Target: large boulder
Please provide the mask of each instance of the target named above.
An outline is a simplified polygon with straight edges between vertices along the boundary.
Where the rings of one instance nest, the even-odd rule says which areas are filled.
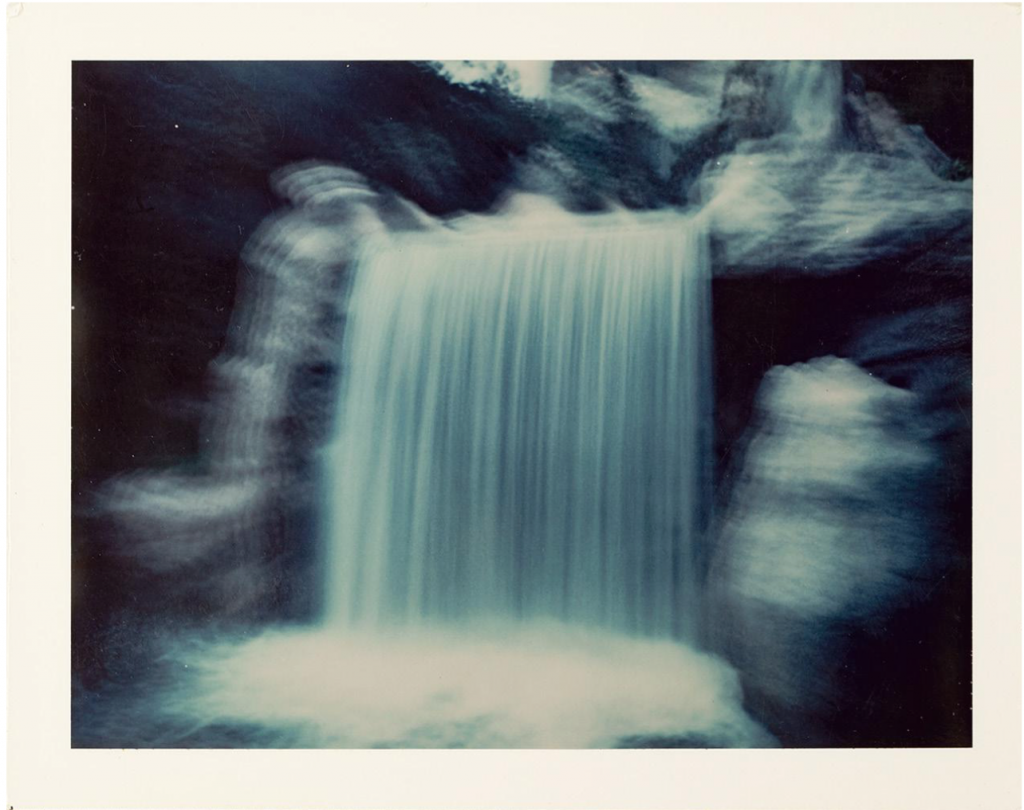
[[[709,577],[708,643],[741,671],[748,706],[787,746],[969,744],[969,696],[964,702],[963,665],[957,635],[949,626],[944,637],[934,625],[964,593],[949,592],[950,582],[962,585],[963,563],[944,546],[946,536],[932,516],[942,481],[941,457],[922,418],[917,395],[882,382],[845,359],[821,358],[808,363],[772,369],[762,385],[741,471],[721,522]]]

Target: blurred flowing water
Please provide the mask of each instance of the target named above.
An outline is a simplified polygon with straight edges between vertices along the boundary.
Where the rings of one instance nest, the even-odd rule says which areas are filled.
[[[693,567],[704,497],[708,414],[708,260],[705,234],[692,218],[657,216],[654,224],[601,217],[513,228],[501,217],[472,233],[448,232],[391,239],[362,263],[349,309],[344,366],[348,376],[339,402],[338,433],[331,451],[330,620],[346,626],[543,617],[642,635],[692,637],[699,601]]]
[[[832,146],[842,130],[841,122],[843,81],[841,65],[837,62],[815,61],[780,61],[771,65],[776,89],[768,97],[769,112],[779,133],[799,139],[803,147],[814,144]]]

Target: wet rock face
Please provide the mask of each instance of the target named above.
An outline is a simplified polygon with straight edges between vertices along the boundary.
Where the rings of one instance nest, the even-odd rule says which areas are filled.
[[[907,126],[896,110],[877,94],[865,94],[838,63],[745,64],[732,73],[723,92],[722,122],[730,146],[709,161],[689,192],[691,199],[707,207],[719,244],[717,275],[753,274],[782,269],[810,274],[834,274],[881,261],[904,261],[916,251],[971,223],[972,184],[953,177],[952,162],[918,128]]]
[[[932,516],[943,481],[942,455],[923,418],[918,395],[888,385],[843,359],[825,358],[771,370],[761,386],[742,470],[720,525],[709,577],[708,637],[712,648],[726,656],[741,672],[749,707],[788,745],[969,744],[969,698],[964,701],[964,687],[939,678],[941,698],[928,671],[955,659],[956,644],[934,638],[931,624],[948,605],[948,594],[936,592],[947,578],[962,576],[962,561],[949,553],[948,541]]]
[[[764,137],[770,134],[771,130],[767,117],[767,78],[753,63],[742,63],[728,73],[723,90],[721,115],[734,140]]]
[[[396,228],[416,227],[423,215],[410,205],[402,205],[372,192],[361,177],[337,166],[302,164],[276,174],[273,182],[290,207],[262,225],[241,256],[246,271],[239,285],[239,299],[224,351],[209,367],[210,402],[200,429],[200,457],[191,467],[128,471],[113,477],[98,491],[93,507],[113,559],[142,579],[157,585],[147,590],[143,610],[177,609],[183,600],[219,618],[310,615],[318,606],[314,523],[319,506],[315,480],[316,454],[330,436],[338,378],[344,294],[354,259],[363,242],[388,221]]]
[[[866,90],[860,76],[839,62],[636,63],[557,63],[547,99],[537,113],[544,136],[518,163],[517,183],[560,199],[569,208],[583,211],[618,205],[639,208],[689,204],[706,210],[717,246],[716,275],[753,275],[780,270],[813,275],[836,274],[881,261],[907,261],[921,246],[933,243],[970,224],[973,193],[967,169],[942,152],[920,126],[912,125],[879,92]]]
[[[725,157],[700,179],[701,198],[707,200],[719,244],[722,273],[752,274],[787,267],[810,274],[824,274],[850,270],[873,262],[900,259],[922,245],[933,242],[970,221],[972,202],[971,185],[947,181],[935,176],[925,163],[869,153],[819,153],[748,151]]]

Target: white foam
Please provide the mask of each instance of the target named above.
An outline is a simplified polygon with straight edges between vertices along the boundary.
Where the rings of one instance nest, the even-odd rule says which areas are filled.
[[[492,625],[454,631],[426,627],[399,633],[345,634],[322,630],[269,632],[249,641],[193,649],[181,659],[190,674],[176,700],[163,704],[180,720],[280,728],[290,744],[306,747],[381,747],[566,748],[611,747],[629,740],[667,737],[703,746],[773,746],[774,740],[742,711],[737,676],[726,664],[675,642],[647,640],[539,622],[526,625]]]

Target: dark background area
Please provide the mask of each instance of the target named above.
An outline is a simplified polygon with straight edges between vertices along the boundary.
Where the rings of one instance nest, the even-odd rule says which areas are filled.
[[[973,160],[973,62],[961,60],[939,60],[867,61],[851,60],[848,67],[864,80],[866,90],[881,93],[901,114],[906,123],[923,127],[928,137],[950,157],[970,166]]]

